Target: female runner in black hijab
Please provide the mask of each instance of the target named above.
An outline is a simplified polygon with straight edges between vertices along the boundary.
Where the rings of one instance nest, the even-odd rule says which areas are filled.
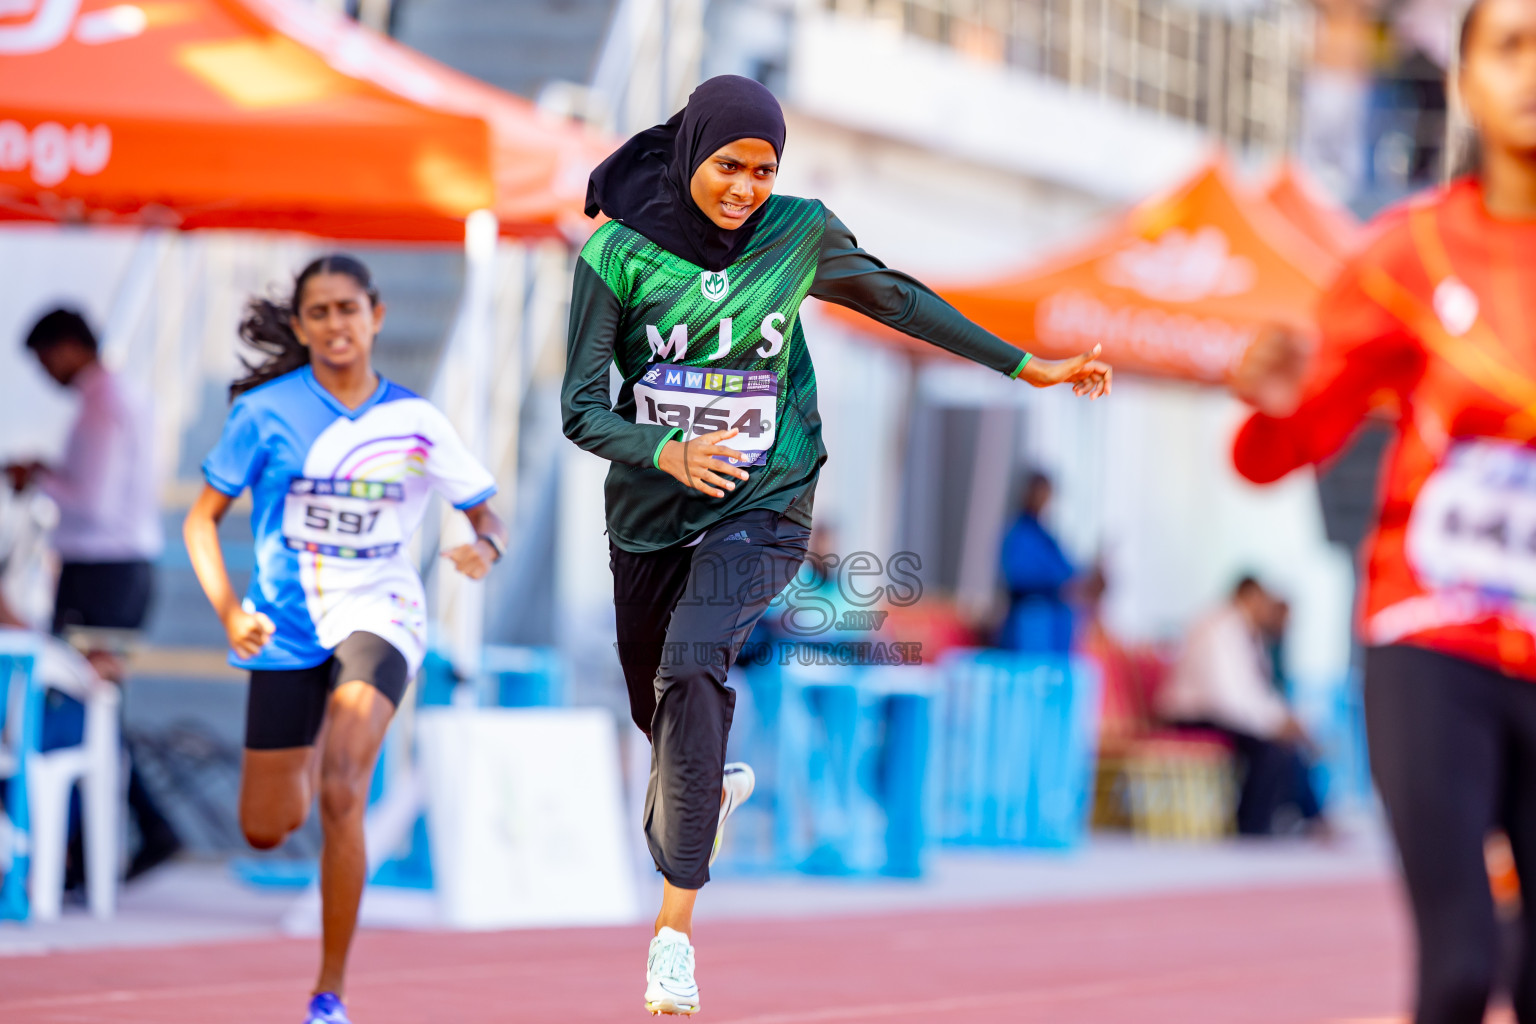
[[[785,126],[779,103],[765,87],[752,80],[736,76],[719,76],[701,85],[690,98],[688,105],[665,124],[640,132],[595,169],[589,180],[586,214],[595,218],[599,211],[640,233],[658,246],[709,271],[719,272],[735,262],[752,238],[753,231],[763,212],[760,208],[742,222],[722,226],[711,219],[689,195],[694,171],[721,146],[740,140],[757,138],[768,143],[777,158],[784,144]]]
[[[653,760],[644,821],[650,852],[666,881],[648,964],[646,1006],[654,1013],[695,1013],[699,1007],[691,936],[692,910],[729,813],[752,792],[751,769],[723,763],[735,699],[726,674],[751,629],[806,556],[816,478],[824,460],[814,372],[797,312],[807,294],[831,301],[1037,387],[1070,382],[1077,394],[1095,397],[1109,393],[1111,370],[1094,352],[1061,362],[1038,360],[971,323],[929,289],[859,249],[850,231],[818,201],[772,195],[785,137],[783,114],[769,90],[748,79],[725,75],[702,83],[674,118],[631,139],[591,174],[586,212],[610,217],[584,246],[576,268],[562,406],[566,436],[611,462],[606,498],[619,651],[635,723],[652,740]],[[616,364],[624,379],[615,404],[609,399],[609,364]]]

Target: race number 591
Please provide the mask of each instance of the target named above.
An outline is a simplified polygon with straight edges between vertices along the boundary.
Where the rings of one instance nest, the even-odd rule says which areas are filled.
[[[307,529],[322,532],[333,532],[346,535],[358,536],[371,532],[377,523],[381,510],[375,509],[367,513],[345,510],[334,510],[324,505],[306,504],[304,508],[304,522]]]

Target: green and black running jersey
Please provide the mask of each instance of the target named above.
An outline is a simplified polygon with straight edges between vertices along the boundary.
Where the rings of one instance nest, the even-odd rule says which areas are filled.
[[[736,262],[716,274],[676,256],[620,222],[603,223],[584,246],[576,266],[562,402],[564,432],[578,445],[612,462],[605,489],[609,535],[618,547],[638,554],[684,543],[721,520],[752,509],[772,509],[809,527],[815,480],[825,458],[814,371],[798,312],[807,294],[847,306],[878,321],[1014,377],[1030,357],[970,321],[919,282],[863,252],[847,229],[818,201],[773,195],[767,202],[752,241]],[[725,443],[739,451],[750,478],[718,499],[688,487],[656,467],[663,444],[733,427],[739,434]],[[615,364],[624,381],[615,402],[610,403],[609,364]]]

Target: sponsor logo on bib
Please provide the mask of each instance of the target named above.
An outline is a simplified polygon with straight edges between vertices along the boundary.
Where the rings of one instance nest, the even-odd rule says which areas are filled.
[[[1479,302],[1472,290],[1455,277],[1447,277],[1437,286],[1433,295],[1433,308],[1442,324],[1451,335],[1459,337],[1471,329],[1479,314]]]
[[[704,297],[713,302],[719,302],[727,296],[731,285],[725,271],[715,272],[704,271],[701,275],[701,290]]]
[[[636,423],[662,425],[683,431],[685,437],[699,437],[719,431],[736,430],[736,436],[720,443],[736,452],[731,456],[714,456],[731,460],[733,464],[763,466],[775,444],[779,381],[775,371],[734,372],[697,370],[663,364],[647,367],[646,379],[636,382],[633,391]],[[649,371],[659,370],[659,380],[650,381]]]

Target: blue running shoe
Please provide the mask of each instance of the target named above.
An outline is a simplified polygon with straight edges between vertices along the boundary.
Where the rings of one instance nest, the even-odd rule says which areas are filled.
[[[305,1024],[351,1024],[342,1001],[333,993],[325,992],[314,995],[311,1000]]]

